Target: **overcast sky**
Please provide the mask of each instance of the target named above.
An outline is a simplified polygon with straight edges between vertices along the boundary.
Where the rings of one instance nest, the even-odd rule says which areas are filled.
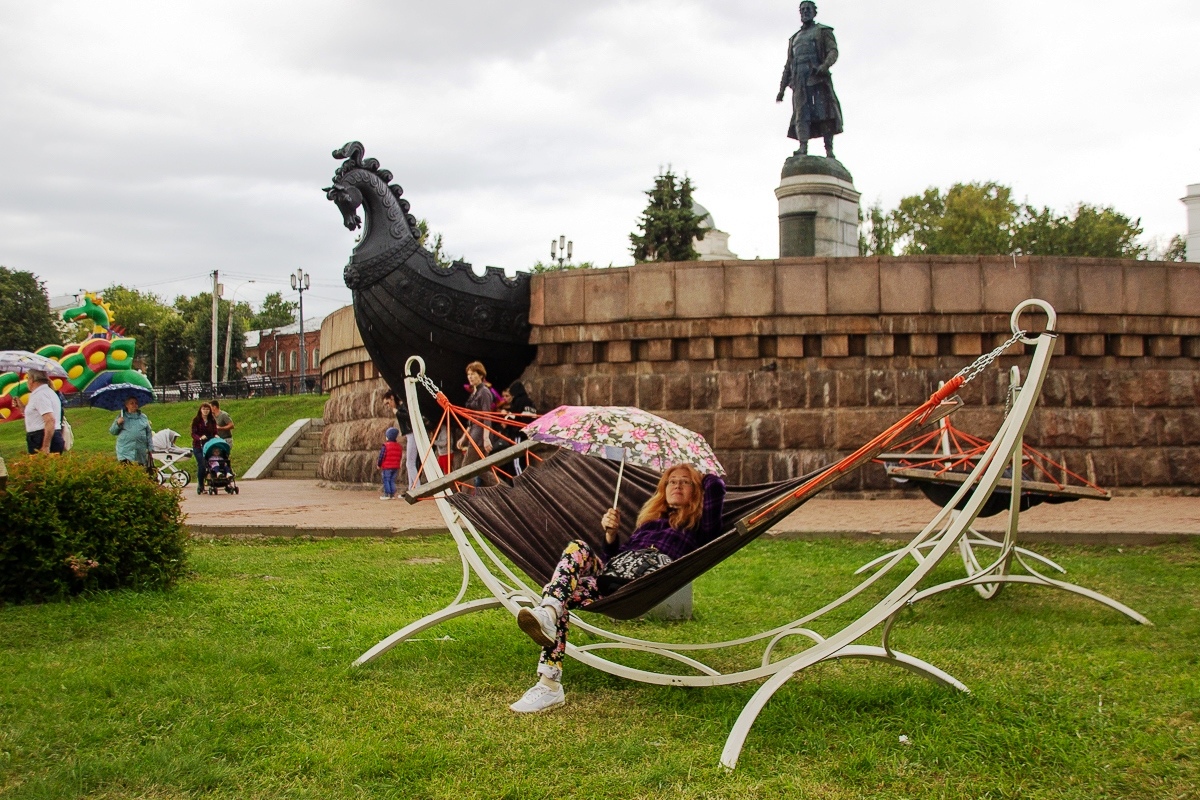
[[[789,110],[774,102],[789,35],[799,26],[795,0],[654,0],[585,2],[446,0],[232,1],[0,0],[0,264],[38,274],[55,296],[119,282],[153,291],[168,299],[205,290],[208,272],[219,268],[228,293],[249,278],[236,297],[257,303],[269,291],[286,290],[288,273],[302,267],[313,276],[305,314],[325,314],[350,300],[340,277],[354,239],[322,192],[337,165],[329,152],[355,138],[395,176],[416,214],[444,235],[448,253],[476,264],[523,270],[549,255],[549,241],[562,233],[573,240],[576,260],[629,265],[629,240],[656,172],[667,165],[690,177],[738,256],[773,258],[778,252],[775,196],[782,161],[796,146],[785,136]],[[1064,210],[1083,200],[1141,218],[1149,238],[1185,233],[1185,185],[1200,182],[1200,1],[1035,0],[1009,2],[822,0],[818,20],[834,27],[842,56],[832,72],[846,122],[835,148],[868,205],[959,181],[994,180],[1012,186],[1018,198]]]

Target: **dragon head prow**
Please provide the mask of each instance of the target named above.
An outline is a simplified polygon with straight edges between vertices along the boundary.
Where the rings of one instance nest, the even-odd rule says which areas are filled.
[[[365,149],[361,142],[352,141],[331,152],[334,158],[344,160],[334,172],[332,185],[323,189],[328,200],[334,202],[342,213],[344,226],[350,230],[357,230],[362,224],[362,220],[356,212],[364,203],[364,185],[368,194],[374,193],[386,206],[393,202],[397,205],[410,230],[406,233],[411,236],[417,227],[417,219],[409,213],[411,204],[402,198],[403,190],[399,185],[392,184],[393,174],[388,170],[381,168],[378,159],[365,157]],[[398,221],[393,211],[388,211],[386,227],[394,227]],[[405,232],[394,232],[396,238],[404,238]],[[373,225],[379,220],[371,220]]]
[[[97,295],[90,293],[85,293],[83,303],[78,307],[66,309],[62,314],[64,321],[73,322],[85,319],[91,319],[94,324],[94,333],[106,333],[111,329],[113,321],[113,313],[111,307]]]

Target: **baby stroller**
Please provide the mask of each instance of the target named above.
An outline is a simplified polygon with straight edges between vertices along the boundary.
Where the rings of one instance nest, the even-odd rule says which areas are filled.
[[[205,462],[206,471],[205,478],[205,487],[210,495],[216,495],[219,489],[223,488],[227,494],[238,494],[239,490],[231,466],[230,458],[231,446],[229,442],[220,438],[213,438],[204,444],[202,452]]]
[[[152,434],[150,454],[156,465],[154,474],[159,486],[169,483],[178,488],[185,488],[190,482],[191,476],[176,464],[180,461],[192,457],[192,450],[180,447],[175,444],[180,434],[170,429],[165,429]]]

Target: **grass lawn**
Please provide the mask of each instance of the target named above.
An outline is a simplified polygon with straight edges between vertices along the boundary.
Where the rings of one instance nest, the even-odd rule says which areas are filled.
[[[1200,792],[1200,543],[1143,548],[1038,547],[1070,570],[1068,579],[1123,600],[1157,623],[1146,628],[1086,599],[1046,589],[1012,586],[991,602],[965,590],[931,599],[904,613],[892,645],[944,668],[973,688],[964,696],[883,664],[825,664],[788,683],[765,707],[732,774],[717,765],[724,738],[755,686],[691,689],[646,686],[605,675],[567,660],[567,706],[545,714],[519,718],[505,708],[532,682],[537,650],[502,610],[453,619],[359,670],[348,664],[382,636],[454,599],[461,570],[450,538],[194,544],[191,576],[167,594],[120,592],[49,605],[0,608],[0,798],[616,798],[1197,798]],[[700,641],[738,637],[793,618],[857,583],[852,569],[884,551],[877,543],[759,541],[696,582],[696,620],[682,624],[635,622],[612,626],[648,638]]]
[[[295,395],[222,401],[222,408],[229,412],[235,423],[233,462],[238,473],[246,471],[286,427],[297,419],[322,416],[327,395]],[[74,432],[74,450],[83,453],[115,453],[115,438],[107,431],[117,414],[99,408],[67,409],[66,414]],[[200,401],[148,405],[144,410],[156,431],[168,428],[180,433],[179,446],[190,447],[191,421],[198,412]],[[26,453],[23,421],[0,423],[0,457],[10,460]],[[195,478],[194,463],[191,458],[178,463]]]

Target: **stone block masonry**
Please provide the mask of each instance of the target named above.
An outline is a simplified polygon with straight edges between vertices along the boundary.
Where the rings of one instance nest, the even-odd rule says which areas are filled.
[[[713,443],[732,480],[744,483],[799,475],[846,454],[916,405],[963,367],[1008,338],[1011,308],[1028,297],[1046,299],[1059,313],[1059,338],[1043,394],[1026,439],[1071,469],[1107,487],[1200,492],[1200,265],[1088,259],[986,257],[869,257],[673,263],[539,274],[532,281],[531,323],[538,356],[522,378],[543,411],[562,403],[636,405],[695,429]],[[320,476],[331,482],[375,482],[374,455],[387,420],[379,415],[383,382],[368,359],[348,306],[328,318],[322,329],[322,367],[329,393]],[[1002,418],[1010,366],[1028,363],[1018,345],[962,392],[966,407],[956,414],[956,427],[990,438]],[[843,480],[835,488],[852,493],[893,489],[875,464]]]
[[[1047,300],[1059,311],[1059,340],[1040,408],[1026,436],[1029,443],[1106,487],[1200,488],[1200,269],[1192,265],[1089,259],[988,257],[870,257],[657,264],[590,272],[545,273],[534,278],[533,342],[539,347],[538,359],[523,376],[530,393],[543,409],[562,403],[638,405],[699,431],[713,444],[733,480],[744,483],[792,477],[848,453],[925,398],[942,382],[1007,338],[1011,308],[1030,296]],[[991,436],[1002,417],[1010,366],[1028,363],[1018,344],[961,393],[966,404],[955,425],[976,435]],[[835,489],[861,491],[891,488],[880,467],[870,467],[844,479]]]

